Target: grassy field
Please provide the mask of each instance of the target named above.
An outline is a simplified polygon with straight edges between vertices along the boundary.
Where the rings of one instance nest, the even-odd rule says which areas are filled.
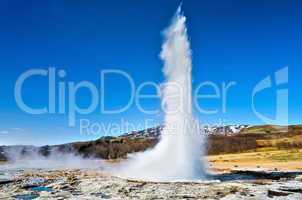
[[[243,153],[229,154],[216,155],[212,156],[207,156],[207,160],[209,161],[210,167],[213,171],[226,171],[244,169],[257,169],[289,171],[294,170],[302,170],[302,149],[280,150],[273,148],[261,148],[256,151]]]

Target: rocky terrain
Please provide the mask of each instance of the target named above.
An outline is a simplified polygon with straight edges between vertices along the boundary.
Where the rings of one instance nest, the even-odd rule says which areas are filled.
[[[0,199],[46,199],[113,199],[117,200],[132,199],[223,199],[248,199],[252,200],[265,199],[302,199],[302,176],[297,173],[279,173],[249,172],[239,171],[228,174],[221,174],[210,177],[209,181],[191,182],[177,182],[167,183],[138,181],[119,178],[95,169],[61,170],[43,170],[39,169],[29,170],[12,170],[0,171]]]

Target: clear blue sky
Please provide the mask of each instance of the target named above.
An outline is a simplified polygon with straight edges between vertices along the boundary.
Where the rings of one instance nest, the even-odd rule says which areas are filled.
[[[172,16],[181,1],[174,0],[134,1],[66,1],[62,0],[46,1],[5,0],[0,3],[0,119],[0,144],[52,144],[72,141],[94,139],[100,136],[80,135],[78,127],[72,128],[68,127],[68,116],[63,114],[28,115],[19,109],[14,98],[14,88],[17,78],[28,69],[53,67],[66,70],[67,76],[62,80],[66,82],[87,80],[98,85],[100,71],[109,68],[120,69],[130,74],[137,84],[147,81],[163,82],[162,63],[158,56],[161,49],[162,37],[161,31],[169,25]],[[288,65],[289,81],[287,86],[289,93],[289,124],[301,123],[302,111],[301,83],[302,67],[301,53],[302,49],[302,5],[301,1],[243,0],[183,0],[183,10],[187,18],[188,31],[193,52],[193,87],[203,81],[211,81],[217,84],[233,81],[237,83],[228,94],[226,114],[221,112],[221,100],[208,100],[201,103],[208,109],[218,109],[219,113],[211,115],[197,115],[203,123],[218,123],[222,119],[228,124],[240,123],[245,124],[263,124],[251,110],[251,91],[260,80]],[[25,102],[38,108],[47,104],[47,80],[41,76],[25,82],[23,95]],[[124,118],[134,123],[139,123],[149,117],[160,123],[163,115],[147,115],[140,112],[134,105],[128,111],[120,114],[106,115],[96,112],[77,118],[85,118],[104,123],[117,122]],[[128,91],[122,79],[110,79],[108,83],[108,106],[114,108],[124,104],[128,97]],[[269,90],[258,97],[257,108],[268,116],[274,115],[276,104],[275,90]],[[78,104],[84,107],[90,102],[88,91],[80,91],[77,100]],[[148,108],[159,106],[159,101],[142,102]]]

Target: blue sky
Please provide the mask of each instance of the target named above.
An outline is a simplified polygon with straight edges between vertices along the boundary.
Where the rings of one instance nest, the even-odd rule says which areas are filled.
[[[14,93],[15,82],[22,73],[32,68],[47,69],[51,67],[65,70],[67,75],[60,81],[77,83],[86,79],[99,87],[99,71],[106,69],[120,69],[131,75],[137,85],[146,81],[163,82],[162,65],[159,55],[163,39],[161,31],[168,26],[173,15],[180,2],[175,0],[133,1],[7,1],[0,2],[0,65],[1,69],[0,80],[0,144],[52,144],[97,138],[101,135],[90,135],[80,134],[78,127],[69,128],[67,114],[54,114],[32,115],[23,112],[16,104]],[[301,55],[302,49],[301,2],[292,0],[285,1],[235,0],[205,1],[184,0],[182,9],[187,17],[187,25],[193,53],[193,88],[203,81],[211,81],[219,86],[224,82],[236,82],[235,86],[228,93],[226,114],[221,112],[221,99],[213,99],[200,102],[206,109],[218,109],[218,113],[210,115],[197,114],[202,122],[216,124],[222,121],[227,124],[241,123],[246,124],[264,124],[251,110],[251,91],[260,80],[286,66],[289,73],[288,84],[282,87],[288,88],[289,96],[289,124],[301,124],[302,97],[300,93],[302,66]],[[139,124],[146,119],[151,119],[161,124],[163,114],[149,115],[142,113],[133,105],[128,111],[119,114],[105,115],[97,111],[87,115],[79,117],[106,124],[119,123],[122,117],[135,124]],[[45,77],[37,77],[27,81],[24,86],[23,95],[25,102],[36,107],[47,106],[48,96],[47,81]],[[125,104],[129,95],[127,85],[122,78],[108,78],[107,108],[116,108]],[[276,86],[258,95],[257,109],[268,116],[273,116],[276,109]],[[83,90],[77,96],[77,103],[85,108],[90,102],[89,92]],[[155,108],[159,106],[159,101],[143,101],[145,108]],[[153,93],[150,89],[145,93]]]

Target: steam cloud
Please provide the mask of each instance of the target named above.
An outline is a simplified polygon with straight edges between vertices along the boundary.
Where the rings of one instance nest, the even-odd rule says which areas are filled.
[[[204,167],[204,163],[201,159],[203,155],[203,134],[200,133],[198,123],[194,118],[192,112],[192,95],[191,70],[192,70],[190,45],[187,34],[186,23],[186,19],[179,7],[173,19],[171,24],[164,32],[165,39],[160,56],[164,62],[163,70],[166,80],[162,100],[165,106],[166,111],[165,120],[165,126],[162,132],[162,136],[158,144],[151,150],[141,153],[130,155],[130,160],[123,165],[119,171],[120,175],[129,178],[158,181],[193,180],[205,178]],[[176,112],[170,112],[176,109],[179,110]]]
[[[100,161],[95,160],[91,158],[84,158],[71,152],[63,152],[56,148],[51,149],[48,153],[48,155],[42,155],[40,151],[42,149],[36,147],[12,146],[14,147],[9,147],[4,150],[5,155],[8,159],[8,162],[3,165],[0,165],[0,169],[38,169],[36,168],[43,169],[74,169],[91,168],[95,168],[100,167]]]

